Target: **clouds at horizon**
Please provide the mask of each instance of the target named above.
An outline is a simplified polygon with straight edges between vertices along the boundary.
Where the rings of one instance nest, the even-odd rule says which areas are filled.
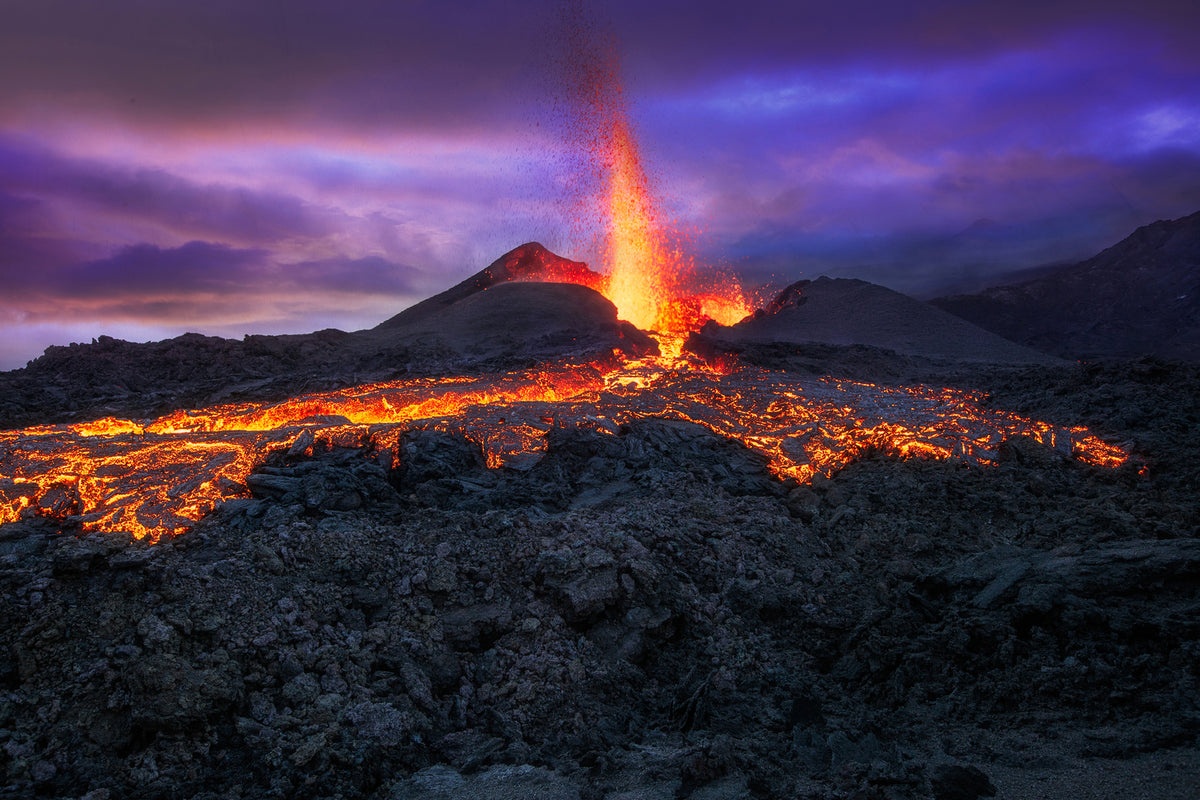
[[[695,236],[701,262],[740,269],[751,280],[826,272],[858,275],[915,293],[1055,260],[1087,257],[1154,219],[1184,216],[1200,207],[1200,10],[1175,2],[956,3],[930,0],[909,6],[863,0],[782,8],[772,2],[581,3],[356,3],[351,10],[331,2],[163,4],[29,0],[0,11],[0,279],[9,289],[0,301],[0,368],[19,366],[53,342],[50,319],[91,320],[98,335],[122,327],[159,337],[202,327],[203,332],[300,332],[320,326],[365,327],[479,269],[516,244],[535,239],[568,256],[595,259],[574,146],[585,139],[563,87],[574,62],[561,27],[564,14],[584,20],[584,41],[615,48],[647,168],[664,207]]]

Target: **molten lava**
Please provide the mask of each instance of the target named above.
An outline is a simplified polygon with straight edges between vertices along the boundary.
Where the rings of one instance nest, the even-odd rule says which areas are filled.
[[[735,324],[756,308],[737,281],[695,269],[684,232],[665,215],[642,162],[616,52],[581,8],[566,9],[565,98],[564,108],[570,118],[564,127],[567,149],[582,155],[584,165],[575,164],[563,183],[576,191],[574,215],[593,224],[580,224],[574,250],[597,249],[605,280],[598,288],[615,305],[621,318],[644,330],[675,334],[697,329],[710,319],[725,325]],[[587,243],[588,231],[604,241]]]
[[[608,200],[609,238],[607,283],[602,290],[617,308],[620,317],[643,329],[677,333],[697,329],[710,319],[724,325],[734,324],[753,312],[753,307],[738,283],[713,275],[700,278],[679,242],[679,236],[662,222],[644,172],[633,136],[624,117],[619,115],[612,121]]]
[[[619,121],[613,132],[611,176],[609,198],[610,231],[609,276],[606,294],[616,307],[620,316],[642,329],[658,329],[660,309],[665,305],[667,290],[664,280],[670,268],[663,259],[646,180],[627,125]]]
[[[879,452],[899,457],[952,458],[979,465],[994,462],[999,445],[1009,437],[1026,436],[1093,465],[1116,466],[1128,459],[1124,452],[1080,428],[1069,429],[982,408],[973,394],[925,387],[886,388],[865,383],[810,377],[741,366],[722,372],[688,356],[654,356],[643,359],[580,365],[564,363],[540,369],[499,375],[389,382],[305,396],[279,403],[250,403],[179,412],[144,423],[113,419],[68,426],[43,426],[0,434],[0,522],[14,521],[27,512],[77,521],[87,530],[122,530],[153,540],[183,531],[225,500],[250,496],[250,476],[278,452],[300,457],[318,447],[352,448],[391,467],[400,462],[399,439],[407,430],[436,429],[462,435],[481,446],[490,467],[528,469],[546,449],[546,433],[553,427],[585,427],[616,436],[621,425],[651,418],[692,421],[766,456],[774,474],[803,481],[833,473],[864,452]]]

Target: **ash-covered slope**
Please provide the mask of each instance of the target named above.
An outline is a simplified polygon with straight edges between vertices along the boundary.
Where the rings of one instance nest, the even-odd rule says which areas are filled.
[[[603,276],[589,269],[585,263],[569,260],[553,253],[537,242],[530,242],[513,249],[476,274],[441,293],[416,304],[377,326],[374,330],[388,330],[407,327],[419,319],[426,319],[441,310],[493,286],[508,282],[562,282],[584,286],[595,289],[600,286]]]
[[[591,287],[599,286],[603,278],[582,263],[561,258],[534,241],[515,248],[469,279],[394,316],[373,329],[355,334],[364,342],[402,342],[469,357],[473,361],[493,362],[516,358],[535,359],[616,348],[638,353],[655,348],[653,341],[630,324],[618,321],[615,306]]]
[[[1002,336],[1040,350],[1069,358],[1132,357],[1147,355],[1200,361],[1200,212],[1174,221],[1159,221],[1138,229],[1129,237],[1092,258],[1034,280],[988,289],[978,294],[950,296],[930,301],[935,305]]]
[[[821,277],[814,281],[803,280],[789,286],[765,309],[733,326],[707,325],[703,332],[707,338],[738,345],[777,343],[821,343],[837,345],[870,345],[908,355],[976,362],[1020,364],[1050,363],[1055,359],[1008,341],[939,309],[887,288],[860,280]]]
[[[248,336],[241,341],[191,334],[160,342],[132,343],[103,336],[89,344],[51,347],[23,369],[0,373],[0,429],[118,415],[135,419],[158,415],[177,409],[232,401],[281,399],[298,394],[402,377],[523,368],[550,357],[587,360],[607,355],[614,349],[640,354],[656,346],[642,333],[617,319],[616,308],[600,294],[582,285],[529,282],[540,280],[594,281],[599,277],[582,264],[558,257],[537,243],[516,248],[468,280],[393,317],[374,329],[349,333],[332,329],[302,335]]]
[[[656,347],[650,338],[628,323],[618,321],[615,305],[589,287],[565,283],[505,283],[486,288],[443,307],[427,306],[415,314],[404,313],[378,327],[355,335],[361,348],[368,351],[372,342],[383,348],[400,341],[410,348],[419,348],[470,369],[488,368],[505,369],[553,357],[574,356],[585,359],[616,349],[640,353]]]

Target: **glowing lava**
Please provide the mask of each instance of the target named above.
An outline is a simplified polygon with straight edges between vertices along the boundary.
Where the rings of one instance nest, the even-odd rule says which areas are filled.
[[[348,448],[391,469],[401,461],[400,438],[409,430],[436,429],[462,436],[480,446],[491,468],[530,469],[546,452],[546,435],[553,427],[588,428],[604,435],[619,435],[620,426],[651,418],[693,422],[764,455],[774,474],[803,481],[833,473],[864,453],[877,452],[904,458],[958,459],[973,464],[994,463],[1003,440],[1022,435],[1088,463],[1112,467],[1127,461],[1125,452],[1080,428],[1064,428],[981,407],[971,393],[917,386],[897,388],[762,370],[748,365],[721,371],[688,356],[659,355],[625,363],[615,359],[594,364],[563,363],[536,370],[486,376],[389,382],[300,397],[280,403],[250,403],[179,412],[145,423],[111,419],[71,426],[44,426],[0,433],[0,524],[31,514],[74,520],[87,530],[123,530],[152,540],[179,533],[227,499],[251,496],[252,475],[277,454],[301,458],[323,449]]]
[[[609,195],[610,232],[608,297],[617,308],[620,316],[642,329],[657,329],[661,310],[667,303],[667,288],[664,284],[670,266],[663,260],[646,180],[626,123],[619,121],[613,133],[612,171]]]
[[[643,329],[677,333],[697,329],[711,318],[725,326],[738,322],[754,310],[738,283],[715,274],[701,278],[684,250],[678,235],[663,223],[648,184],[628,122],[621,114],[612,120],[610,149],[608,202],[609,234],[607,283],[602,290],[617,308],[620,317]]]
[[[598,288],[617,307],[619,316],[642,329],[674,334],[697,329],[710,319],[729,326],[753,312],[756,305],[736,280],[710,270],[696,270],[688,240],[680,227],[666,217],[644,167],[631,118],[617,54],[610,43],[580,8],[566,10],[565,99],[570,120],[564,127],[567,149],[584,157],[582,166],[572,161],[572,172],[565,181],[577,194],[573,203],[580,221],[574,251],[597,250],[605,280]],[[587,242],[588,230],[603,237],[603,242]]]

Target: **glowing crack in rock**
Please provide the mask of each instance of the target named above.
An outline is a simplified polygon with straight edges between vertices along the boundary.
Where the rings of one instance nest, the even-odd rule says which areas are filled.
[[[315,446],[355,448],[365,457],[397,464],[399,439],[408,430],[436,429],[459,434],[481,446],[490,467],[530,468],[546,450],[546,435],[553,427],[588,428],[614,436],[621,425],[654,418],[691,421],[764,455],[775,475],[806,481],[817,475],[831,475],[863,453],[876,452],[907,458],[957,459],[972,464],[994,463],[1000,443],[1013,436],[1026,436],[1090,464],[1115,467],[1128,460],[1125,452],[1081,428],[1065,428],[981,407],[977,397],[967,392],[918,386],[894,388],[738,366],[723,372],[692,358],[651,357],[622,363],[572,364],[500,375],[390,382],[304,396],[280,403],[250,403],[179,412],[143,424],[118,419],[0,432],[0,522],[9,522],[29,513],[76,521],[86,530],[123,530],[152,540],[182,532],[225,500],[250,496],[249,477],[276,453],[298,454]]]

